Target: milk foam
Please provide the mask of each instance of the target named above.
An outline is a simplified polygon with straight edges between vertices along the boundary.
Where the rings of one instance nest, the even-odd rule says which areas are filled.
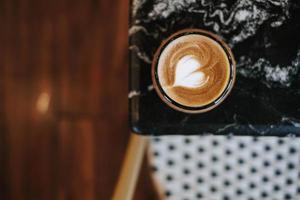
[[[204,84],[206,79],[204,73],[200,71],[198,71],[202,66],[198,59],[191,55],[186,55],[181,58],[176,65],[175,76],[175,81],[173,86],[181,86],[191,88],[195,88],[199,87],[203,84]]]

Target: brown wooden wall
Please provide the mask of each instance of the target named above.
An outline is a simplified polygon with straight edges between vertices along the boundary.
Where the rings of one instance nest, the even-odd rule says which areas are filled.
[[[0,0],[0,199],[58,200],[71,199],[85,200],[94,199],[110,199],[117,178],[129,135],[128,131],[127,92],[127,54],[128,0]],[[145,162],[135,199],[156,199],[152,188]]]

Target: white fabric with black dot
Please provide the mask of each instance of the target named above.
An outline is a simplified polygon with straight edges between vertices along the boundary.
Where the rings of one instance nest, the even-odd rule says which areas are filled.
[[[253,137],[199,136],[162,136],[152,138],[149,147],[149,158],[154,182],[159,192],[162,199],[175,200],[195,200],[199,199],[218,200],[261,200],[259,199],[282,200],[289,199],[296,200],[300,200],[300,138]]]

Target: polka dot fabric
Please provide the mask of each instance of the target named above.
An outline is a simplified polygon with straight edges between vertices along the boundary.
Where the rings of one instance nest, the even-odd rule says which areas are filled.
[[[239,199],[246,200],[271,199],[277,200],[300,199],[300,138],[250,137],[201,136],[163,136],[152,138],[151,140],[148,153],[154,181],[162,199],[173,200],[188,200],[205,199],[214,200]]]

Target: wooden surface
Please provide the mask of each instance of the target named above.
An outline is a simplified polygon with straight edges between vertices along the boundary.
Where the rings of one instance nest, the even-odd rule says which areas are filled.
[[[128,139],[127,74],[128,69],[127,60],[128,0],[103,1],[89,0],[53,0],[49,1],[37,0],[0,0],[0,158],[0,199],[58,200],[71,199],[98,199],[105,200],[111,197],[118,175]],[[152,200],[156,198],[150,181],[146,163],[144,162],[142,175],[139,181],[135,199]]]

